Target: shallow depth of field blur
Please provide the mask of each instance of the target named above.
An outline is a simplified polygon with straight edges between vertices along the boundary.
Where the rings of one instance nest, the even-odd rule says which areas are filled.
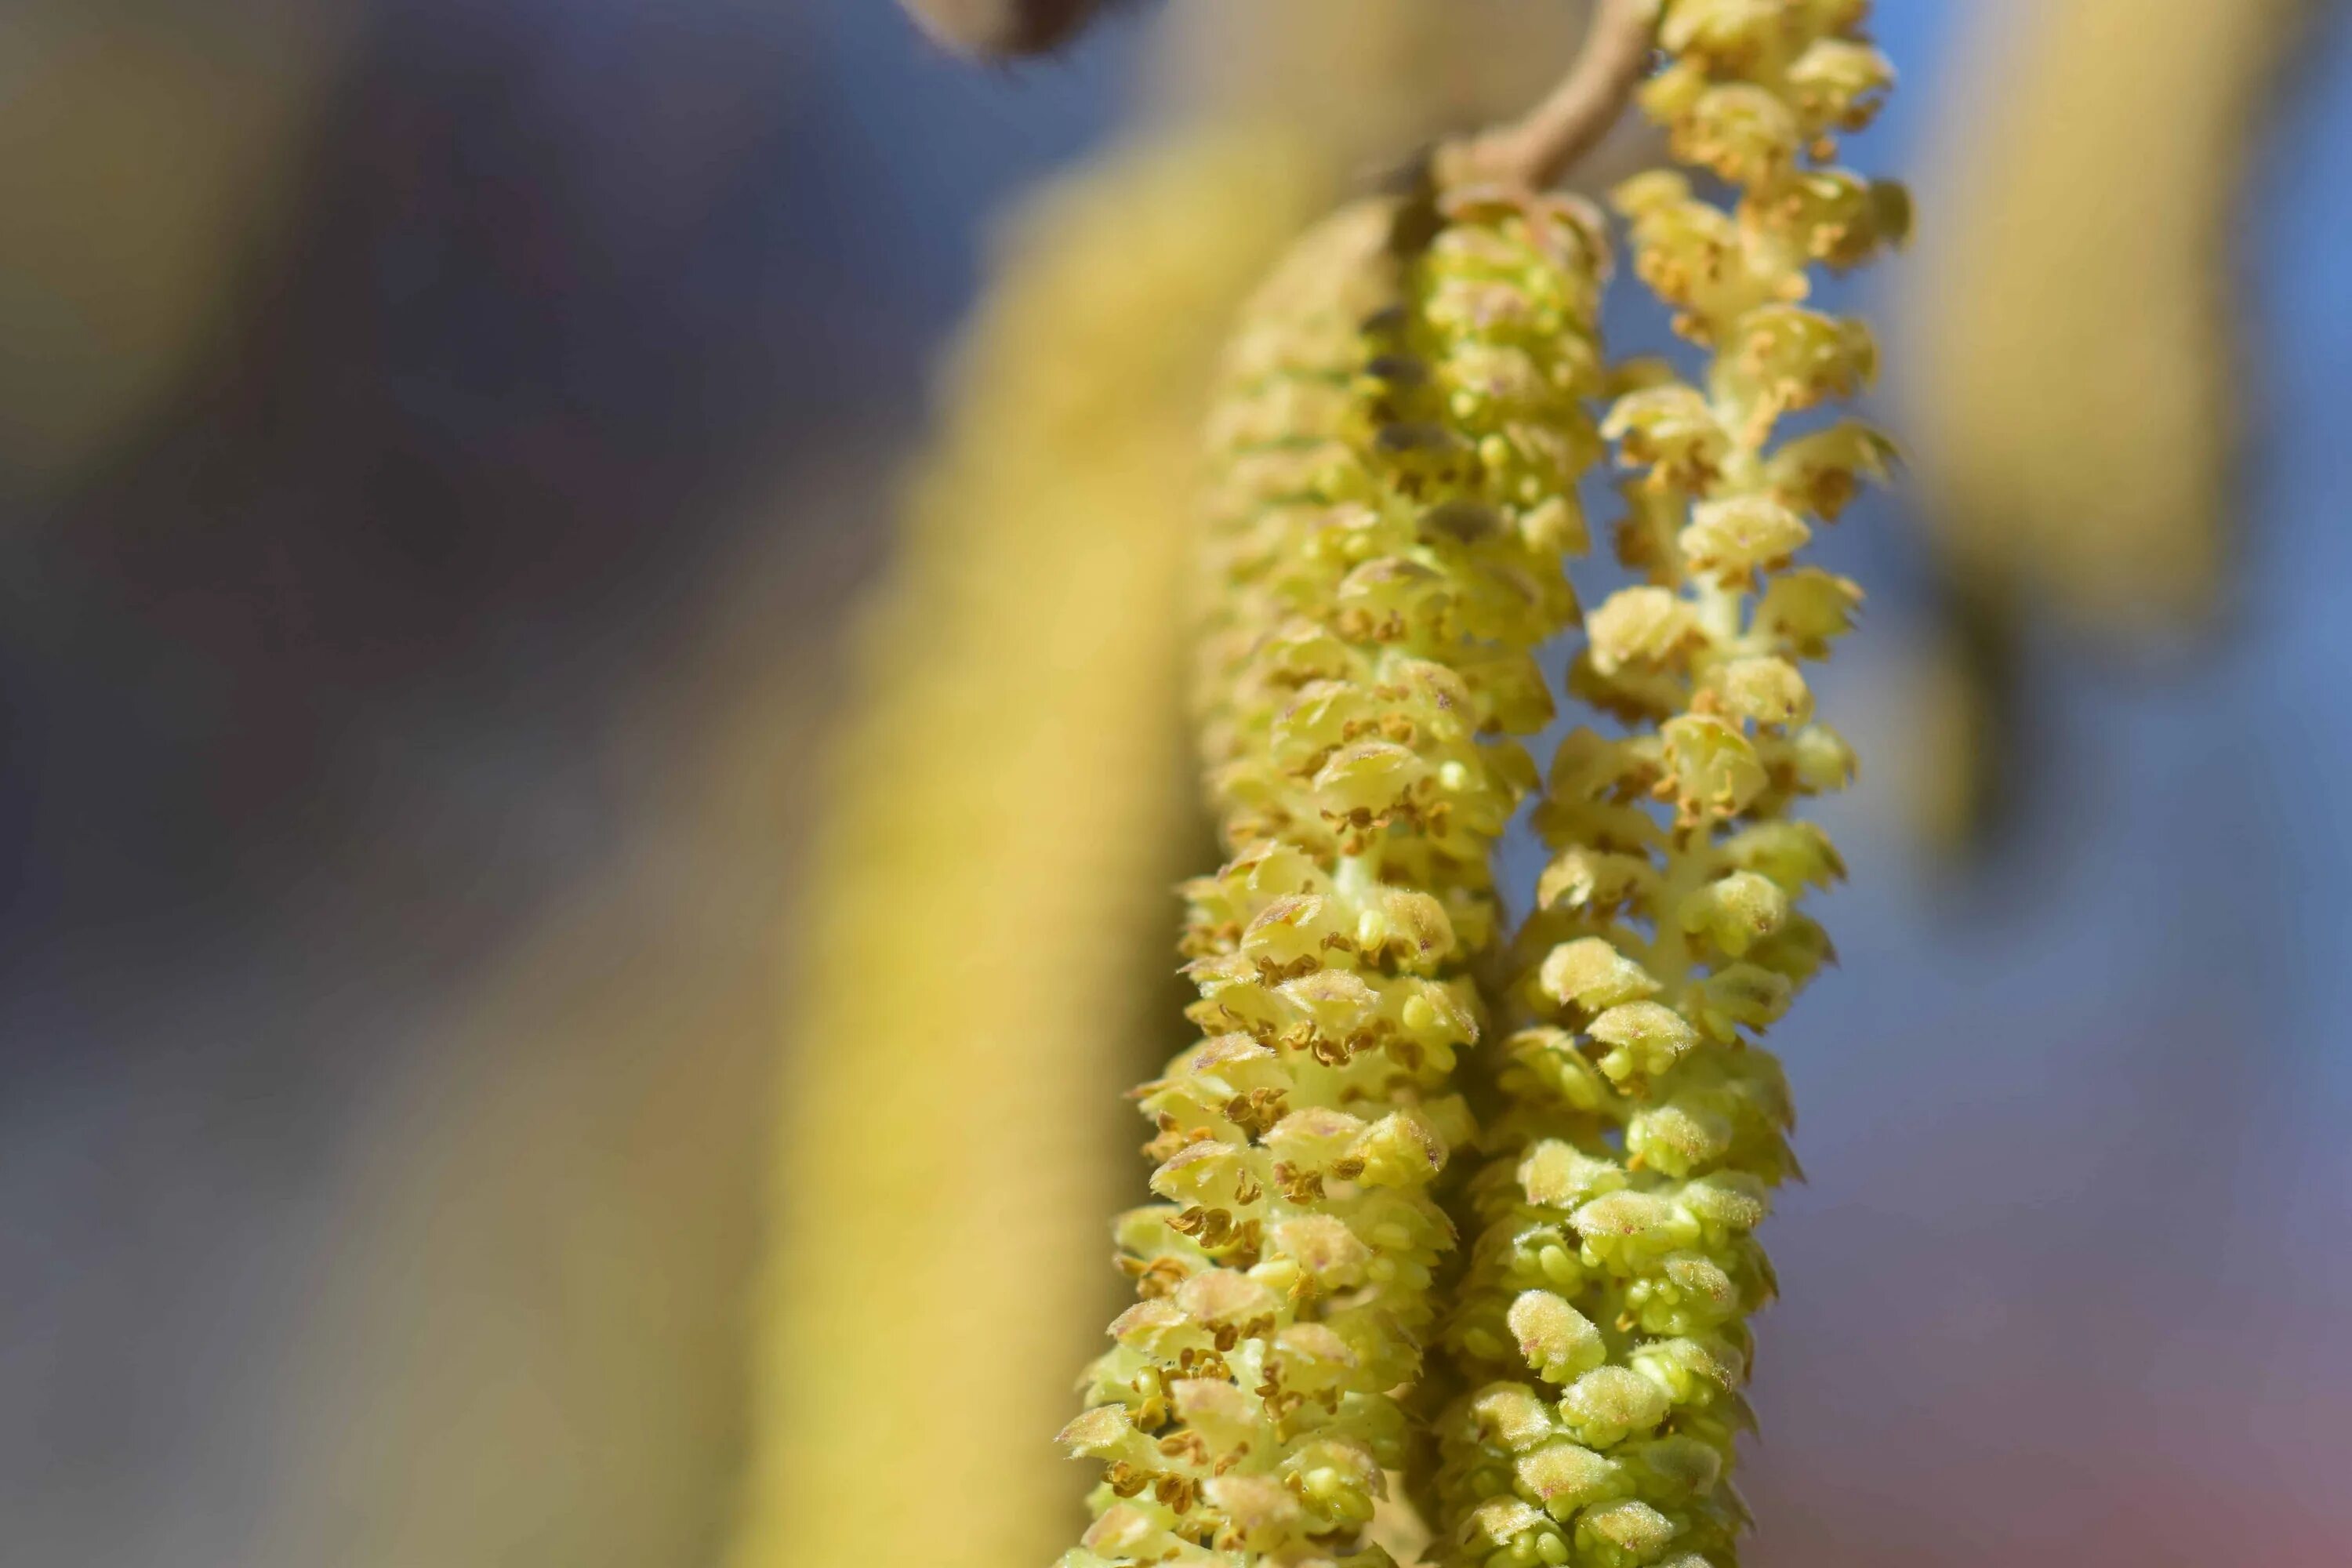
[[[765,1121],[823,734],[845,685],[845,609],[888,562],[890,502],[926,419],[931,363],[976,291],[990,213],[1103,139],[1132,98],[1146,17],[1121,17],[1058,62],[992,72],[949,61],[877,0],[14,0],[0,19],[0,1564],[180,1568],[704,1563],[722,1541],[748,1432],[744,1371]],[[1821,908],[1843,959],[1774,1034],[1798,1090],[1807,1174],[1768,1232],[1784,1295],[1760,1326],[1752,1564],[2326,1563],[2352,1558],[2352,31],[2313,5],[2218,232],[2241,443],[2214,552],[2180,570],[2218,588],[2210,615],[2128,630],[2017,597],[1966,607],[1932,528],[1934,466],[1839,528],[1829,558],[1873,596],[1823,694],[1864,756],[1864,786],[1833,807],[1853,883]],[[1917,181],[1919,245],[1862,286],[1889,344],[1884,418],[1906,437],[1904,356],[1935,332],[1931,267],[1954,173],[2013,119],[1982,0],[1880,0],[1905,90],[1849,161]],[[1990,619],[1994,751],[1958,747],[1933,718]],[[2121,254],[2130,227],[2088,188],[2042,216]],[[1998,776],[1991,812],[1964,829],[1949,796],[1963,764]],[[2145,0],[2151,26],[2219,0]],[[2063,429],[2097,415],[2074,402],[2034,414]]]

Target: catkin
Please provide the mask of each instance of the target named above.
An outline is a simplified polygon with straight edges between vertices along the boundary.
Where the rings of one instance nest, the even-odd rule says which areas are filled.
[[[993,289],[963,342],[940,440],[918,476],[894,572],[869,617],[812,887],[777,1147],[775,1254],[765,1295],[743,1514],[729,1560],[737,1568],[992,1568],[1044,1559],[1062,1542],[1075,1476],[1046,1440],[1066,1412],[1066,1368],[1085,1351],[1105,1300],[1091,1239],[1117,1202],[1123,1152],[1099,1112],[1139,1058],[1169,921],[1164,890],[1192,842],[1183,744],[1181,593],[1201,410],[1216,354],[1198,323],[1228,316],[1326,195],[1319,160],[1278,132],[1194,129],[1112,152],[1032,199],[1009,227]]]
[[[1939,541],[1970,589],[2047,613],[2069,628],[2129,652],[2168,646],[2209,627],[2228,599],[2235,551],[2230,476],[2246,404],[2237,386],[2232,241],[2244,231],[2240,206],[2261,138],[2283,100],[2281,77],[2318,8],[2308,0],[2233,0],[2226,5],[2142,0],[2014,0],[1971,8],[1977,69],[1961,74],[1945,109],[1936,180],[1949,235],[1906,293],[1917,350],[1905,366],[1923,484]],[[1997,71],[2001,110],[1983,112]]]
[[[2247,193],[2281,111],[2296,101],[2292,69],[2325,8],[2309,0],[1990,0],[1968,8],[1921,176],[1944,237],[1901,290],[1907,344],[1898,380],[1920,497],[1946,582],[1943,616],[1929,629],[1906,709],[1917,719],[1904,745],[1902,804],[1930,846],[1950,856],[1979,851],[2032,794],[2036,749],[2023,744],[2021,665],[2045,622],[2111,656],[2192,652],[2228,617],[2246,543],[2232,475],[2245,453],[2244,291],[2235,287]]]
[[[1794,816],[1803,798],[1846,784],[1854,758],[1813,709],[1801,663],[1825,656],[1861,597],[1852,582],[1790,560],[1889,460],[1886,442],[1861,424],[1834,424],[1773,446],[1778,420],[1858,389],[1875,358],[1867,330],[1806,307],[1809,264],[1851,267],[1904,233],[1902,193],[1824,164],[1837,132],[1864,124],[1892,79],[1887,62],[1861,38],[1864,0],[1668,0],[1659,24],[1666,63],[1641,92],[1677,157],[1734,187],[1728,209],[1700,198],[1681,172],[1643,174],[1615,194],[1633,231],[1635,270],[1713,358],[1696,385],[1653,363],[1626,366],[1603,428],[1628,470],[1618,554],[1642,578],[1593,610],[1570,689],[1616,725],[1576,729],[1559,747],[1535,823],[1550,850],[1504,1008],[1517,1019],[1468,1201],[1479,1234],[1443,1342],[1464,1392],[1439,1417],[1440,1467],[1430,1483],[1445,1563],[1486,1568],[1729,1567],[1745,1515],[1728,1484],[1752,1346],[1747,1318],[1774,1293],[1771,1266],[1752,1237],[1774,1185],[1792,1172],[1790,1096],[1779,1064],[1753,1041],[1831,954],[1827,938],[1797,901],[1843,871],[1827,837]]]
[[[1139,1293],[1085,1382],[1088,1409],[1063,1435],[1072,1450],[1105,1462],[1094,1525],[1063,1566],[1384,1563],[1360,1534],[1404,1454],[1408,1423],[1401,1403],[1433,1318],[1432,1275],[1454,1238],[1429,1185],[1472,1128],[1453,1070],[1480,1026],[1468,963],[1496,924],[1488,850],[1535,776],[1523,749],[1495,735],[1532,731],[1551,711],[1533,650],[1577,613],[1560,563],[1586,537],[1573,487],[1600,448],[1583,403],[1600,385],[1591,332],[1603,253],[1597,216],[1570,199],[1465,193],[1353,206],[1309,234],[1245,312],[1212,420],[1213,502],[1198,700],[1209,790],[1234,859],[1188,888],[1192,1017],[1207,1037],[1139,1093],[1154,1123],[1155,1204],[1119,1222],[1121,1258]]]

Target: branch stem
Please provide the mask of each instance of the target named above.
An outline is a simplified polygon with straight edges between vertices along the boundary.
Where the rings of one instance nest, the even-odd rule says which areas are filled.
[[[1517,121],[1487,132],[1442,154],[1438,171],[1444,184],[1501,184],[1526,189],[1543,189],[1558,182],[1576,162],[1608,134],[1644,75],[1655,40],[1659,0],[1601,0],[1575,63],[1550,93]]]

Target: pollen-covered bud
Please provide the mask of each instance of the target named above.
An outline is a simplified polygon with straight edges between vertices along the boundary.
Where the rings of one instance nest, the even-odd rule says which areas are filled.
[[[1285,1461],[1283,1468],[1291,1489],[1323,1522],[1322,1533],[1336,1524],[1360,1524],[1370,1519],[1374,1503],[1387,1497],[1387,1486],[1379,1458],[1366,1445],[1338,1439],[1327,1439],[1302,1446]]]
[[[1732,718],[1753,724],[1781,727],[1803,723],[1813,712],[1812,696],[1800,670],[1785,658],[1749,657],[1731,660],[1716,672],[1712,684],[1717,708]]]
[[[1598,1568],[1635,1568],[1653,1563],[1674,1538],[1675,1523],[1660,1510],[1639,1500],[1628,1499],[1588,1510],[1577,1520],[1576,1537]]]
[[[1583,1205],[1570,1221],[1593,1256],[1604,1261],[1633,1266],[1698,1240],[1704,1233],[1700,1220],[1673,1198],[1657,1191],[1626,1190],[1609,1194]]]
[[[1295,1266],[1298,1279],[1316,1294],[1330,1295],[1362,1283],[1365,1270],[1374,1254],[1340,1217],[1328,1214],[1307,1214],[1276,1223],[1269,1230],[1272,1255]]]
[[[1550,1438],[1556,1431],[1549,1402],[1528,1386],[1519,1384],[1496,1384],[1480,1392],[1470,1403],[1470,1414],[1483,1442],[1513,1453],[1529,1451]]]
[[[1343,1042],[1365,1031],[1383,1007],[1383,992],[1360,974],[1351,970],[1322,969],[1281,984],[1276,990],[1295,1018],[1307,1025],[1318,1039]]]
[[[1264,1147],[1279,1160],[1300,1171],[1320,1172],[1336,1164],[1364,1131],[1365,1123],[1352,1113],[1318,1105],[1285,1116],[1260,1137]]]
[[[1567,1523],[1580,1510],[1617,1495],[1627,1483],[1623,1466],[1574,1441],[1558,1441],[1518,1458],[1513,1468],[1520,1492],[1543,1508],[1554,1519]]]
[[[1113,1405],[1088,1410],[1066,1425],[1055,1439],[1075,1456],[1113,1461],[1147,1462],[1153,1450],[1151,1441],[1135,1429],[1125,1410]]]
[[[1285,969],[1308,959],[1319,963],[1333,937],[1342,932],[1341,911],[1334,900],[1311,894],[1295,894],[1274,898],[1260,910],[1243,933],[1239,951],[1254,963],[1268,963]]]
[[[1246,1274],[1233,1269],[1216,1268],[1192,1275],[1176,1290],[1172,1300],[1193,1321],[1214,1330],[1231,1330],[1241,1332],[1275,1321],[1281,1305],[1272,1290]]]
[[[1680,547],[1688,570],[1730,582],[1747,582],[1760,569],[1783,562],[1810,540],[1811,530],[1795,511],[1765,497],[1745,496],[1698,504],[1693,510],[1693,521],[1681,535]]]
[[[1729,817],[1740,814],[1766,786],[1769,779],[1752,744],[1736,728],[1710,715],[1683,714],[1663,725],[1670,784],[1674,797],[1685,815]]]
[[[1497,1561],[1509,1564],[1542,1564],[1549,1568],[1562,1568],[1571,1560],[1568,1542],[1542,1512],[1515,1497],[1503,1497],[1482,1502],[1466,1513],[1450,1543],[1465,1556],[1463,1561],[1480,1563]]]
[[[1517,1183],[1528,1203],[1538,1207],[1570,1211],[1593,1198],[1623,1188],[1631,1179],[1615,1161],[1585,1152],[1562,1140],[1547,1139],[1535,1143],[1521,1160],[1516,1173]]]
[[[1148,1559],[1174,1539],[1148,1510],[1124,1501],[1109,1507],[1081,1537],[1085,1553],[1073,1552],[1062,1559],[1063,1568],[1094,1568],[1095,1564],[1130,1559]]]
[[[1360,917],[1353,936],[1359,950],[1373,957],[1392,956],[1401,965],[1418,972],[1435,968],[1455,951],[1455,935],[1442,902],[1428,893],[1411,889],[1383,888],[1376,907],[1365,909]]]
[[[1172,1406],[1179,1420],[1203,1439],[1213,1454],[1228,1454],[1245,1447],[1253,1438],[1260,1436],[1260,1412],[1255,1402],[1242,1389],[1222,1379],[1178,1379],[1170,1385]]]
[[[1713,336],[1715,321],[1736,317],[1741,310],[1775,295],[1769,283],[1757,279],[1747,267],[1746,247],[1737,221],[1710,204],[1684,196],[1654,202],[1654,191],[1635,190],[1634,199],[1652,204],[1636,215],[1625,206],[1627,191],[1619,192],[1620,210],[1628,210],[1637,245],[1635,270],[1664,303],[1679,308],[1676,329],[1704,341]]]
[[[1591,614],[1586,630],[1593,666],[1606,676],[1632,664],[1664,665],[1675,658],[1697,634],[1696,619],[1689,606],[1667,589],[1638,586],[1619,590]]]
[[[1744,1173],[1725,1172],[1685,1184],[1675,1197],[1675,1206],[1699,1222],[1710,1235],[1742,1235],[1756,1228],[1769,1211],[1769,1198],[1760,1181]]]
[[[1592,1322],[1558,1295],[1540,1289],[1525,1291],[1512,1304],[1507,1319],[1526,1364],[1543,1381],[1554,1384],[1564,1384],[1601,1363],[1606,1353],[1603,1340]]]
[[[1742,184],[1762,184],[1781,175],[1792,166],[1801,150],[1801,129],[1790,106],[1765,88],[1745,84],[1734,84],[1704,89],[1677,109],[1671,129],[1673,150],[1678,158],[1704,165],[1726,180]]]
[[[1427,765],[1409,747],[1381,741],[1365,741],[1339,749],[1311,778],[1317,803],[1324,814],[1337,820],[1359,819],[1373,826],[1385,826],[1427,776]]]
[[[1602,938],[1585,937],[1559,944],[1546,953],[1538,970],[1538,984],[1542,993],[1559,1005],[1597,1014],[1622,1004],[1653,996],[1661,989],[1656,978]]]
[[[1649,1333],[1677,1335],[1712,1327],[1741,1312],[1744,1305],[1740,1285],[1722,1264],[1701,1253],[1680,1253],[1664,1258],[1659,1273],[1634,1281],[1627,1291],[1627,1307],[1640,1327]]]
[[[1809,134],[1818,136],[1830,131],[1862,131],[1874,119],[1894,82],[1894,68],[1884,54],[1874,47],[1855,40],[1825,37],[1813,42],[1789,68],[1788,82],[1794,105]]]
[[[1280,1368],[1284,1384],[1303,1393],[1318,1393],[1344,1380],[1360,1361],[1348,1342],[1327,1324],[1310,1321],[1293,1324],[1279,1331],[1269,1356],[1269,1366]]]
[[[1409,1112],[1395,1112],[1371,1126],[1352,1143],[1346,1158],[1355,1173],[1353,1178],[1368,1187],[1421,1186],[1432,1180],[1444,1165],[1447,1151],[1424,1119]]]
[[[1877,360],[1874,338],[1863,323],[1790,304],[1761,305],[1738,320],[1718,359],[1714,378],[1719,395],[1775,411],[1800,411],[1833,398],[1852,396],[1875,379]]]
[[[1753,943],[1775,932],[1789,915],[1788,894],[1774,882],[1757,873],[1741,870],[1718,879],[1693,895],[1677,913],[1684,931],[1703,935],[1721,952],[1734,958],[1743,955]]]
[[[1559,1408],[1563,1426],[1577,1440],[1593,1447],[1607,1448],[1629,1436],[1649,1432],[1664,1420],[1671,1406],[1666,1393],[1648,1378],[1626,1367],[1604,1364],[1586,1373],[1562,1393]]]
[[[1630,1120],[1626,1133],[1626,1151],[1651,1168],[1673,1176],[1684,1176],[1722,1157],[1731,1147],[1733,1132],[1727,1120],[1674,1102],[1644,1107]]]
[[[1252,1175],[1254,1163],[1247,1149],[1210,1140],[1188,1145],[1161,1164],[1151,1175],[1151,1189],[1160,1195],[1180,1203],[1204,1205],[1235,1203]]]
[[[1621,1082],[1634,1077],[1654,1078],[1668,1070],[1698,1042],[1696,1030],[1674,1010],[1652,1001],[1633,1001],[1607,1009],[1588,1025],[1588,1033],[1610,1049],[1600,1060],[1601,1070],[1613,1079]]]
[[[1743,1356],[1728,1343],[1707,1336],[1685,1335],[1645,1344],[1632,1353],[1631,1361],[1644,1381],[1659,1393],[1661,1405],[1708,1405],[1741,1384],[1747,1373]]]

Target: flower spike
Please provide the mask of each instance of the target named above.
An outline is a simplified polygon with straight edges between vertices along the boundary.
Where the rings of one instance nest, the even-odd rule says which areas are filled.
[[[1794,815],[1807,797],[1843,786],[1855,768],[1846,742],[1817,719],[1802,665],[1826,657],[1861,598],[1853,583],[1793,561],[1864,482],[1885,478],[1892,452],[1884,437],[1850,422],[1773,444],[1781,417],[1854,393],[1875,371],[1868,331],[1809,307],[1811,266],[1852,267],[1905,235],[1909,213],[1899,188],[1823,165],[1839,133],[1864,125],[1892,83],[1886,61],[1862,38],[1865,0],[1665,0],[1657,34],[1667,60],[1639,93],[1678,158],[1737,188],[1727,210],[1700,197],[1681,171],[1638,175],[1614,193],[1633,236],[1633,268],[1713,361],[1696,384],[1650,363],[1617,367],[1618,395],[1601,427],[1628,471],[1617,553],[1642,579],[1595,607],[1569,688],[1613,726],[1579,728],[1560,745],[1535,824],[1553,854],[1517,945],[1521,969],[1499,1009],[1516,1022],[1469,1198],[1477,1237],[1442,1341],[1462,1392],[1439,1418],[1440,1466],[1427,1488],[1449,1568],[1732,1568],[1746,1513],[1727,1481],[1748,1414],[1749,1317],[1775,1294],[1772,1268],[1753,1237],[1775,1185],[1794,1173],[1790,1094],[1778,1062],[1754,1041],[1832,954],[1826,936],[1798,905],[1844,870],[1826,836]]]
[[[1244,316],[1211,426],[1212,510],[1197,696],[1208,785],[1232,860],[1188,887],[1186,951],[1202,1039],[1138,1093],[1152,1125],[1153,1204],[1120,1222],[1120,1260],[1139,1295],[1083,1384],[1088,1409],[1062,1434],[1070,1450],[1104,1465],[1093,1526],[1063,1566],[1382,1564],[1361,1533],[1406,1455],[1408,1391],[1436,1316],[1432,1282],[1455,1236],[1430,1185],[1474,1128],[1455,1082],[1455,1061],[1478,1038],[1482,1011],[1468,968],[1496,926],[1489,849],[1536,775],[1516,742],[1552,711],[1533,652],[1578,614],[1560,563],[1586,540],[1573,486],[1602,448],[1585,405],[1602,384],[1591,334],[1602,266],[1600,215],[1568,198],[1467,190],[1364,203],[1307,235]]]

